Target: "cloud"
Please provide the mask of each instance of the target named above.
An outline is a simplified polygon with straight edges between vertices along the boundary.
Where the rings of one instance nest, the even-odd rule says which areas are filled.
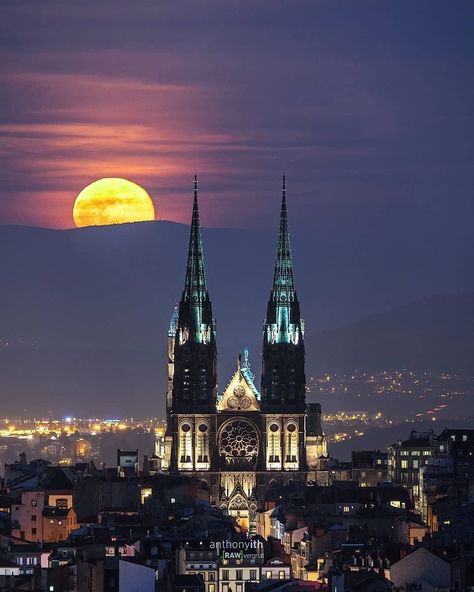
[[[331,208],[365,212],[365,220],[394,200],[434,201],[456,185],[458,194],[464,196],[469,186],[473,120],[471,105],[474,97],[465,72],[474,48],[463,17],[434,1],[429,10],[400,4],[396,11],[368,1],[342,9],[335,3],[322,3],[256,2],[244,7],[213,2],[186,2],[182,7],[161,3],[90,2],[59,10],[55,1],[7,3],[0,27],[0,153],[2,160],[0,220],[34,222],[22,194],[32,193],[28,203],[43,203],[42,224],[69,226],[71,204],[82,187],[99,176],[110,175],[132,178],[147,188],[155,199],[159,216],[187,221],[192,176],[196,170],[202,177],[203,210],[210,225],[267,225],[282,171],[287,173],[296,204],[302,208],[301,223],[320,218]],[[57,197],[52,201],[43,198],[49,191]]]

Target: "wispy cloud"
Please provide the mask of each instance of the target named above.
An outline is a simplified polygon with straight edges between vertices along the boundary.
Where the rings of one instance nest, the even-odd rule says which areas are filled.
[[[472,91],[466,71],[474,50],[467,19],[460,15],[469,5],[456,12],[437,2],[431,3],[430,13],[407,4],[391,11],[367,0],[340,11],[330,3],[257,1],[243,8],[211,0],[181,8],[163,3],[83,2],[58,12],[56,1],[28,1],[6,5],[0,24],[0,220],[60,226],[70,226],[72,202],[85,184],[104,175],[132,178],[151,191],[159,217],[188,221],[190,179],[196,170],[202,177],[204,220],[213,225],[266,225],[283,170],[289,176],[302,223],[321,218],[329,208],[364,212],[368,220],[388,202],[402,199],[433,203],[434,195],[465,194],[469,190],[473,133]]]

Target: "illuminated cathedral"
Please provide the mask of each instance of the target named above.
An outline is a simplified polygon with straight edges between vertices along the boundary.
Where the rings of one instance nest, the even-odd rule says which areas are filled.
[[[327,442],[321,426],[320,404],[306,404],[304,327],[294,282],[286,199],[286,180],[283,176],[280,222],[274,277],[263,328],[261,389],[256,388],[246,349],[243,358],[238,355],[236,371],[222,392],[218,391],[216,328],[206,281],[198,202],[198,181],[194,178],[194,198],[184,290],[172,317],[168,335],[168,365],[167,424],[164,466],[170,473],[197,477],[207,484],[214,504],[236,518],[242,529],[254,534],[257,506],[272,482],[287,483],[291,481],[315,482],[321,459],[327,458]]]

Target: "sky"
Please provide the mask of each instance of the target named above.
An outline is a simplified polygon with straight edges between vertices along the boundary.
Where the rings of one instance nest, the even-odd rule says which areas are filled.
[[[474,4],[469,1],[406,0],[342,2],[329,0],[226,2],[210,0],[173,2],[111,0],[71,2],[44,0],[2,0],[0,7],[0,223],[60,228],[71,228],[74,198],[88,183],[105,176],[127,177],[145,187],[153,198],[158,219],[189,222],[193,174],[200,176],[202,223],[217,227],[274,228],[281,175],[286,172],[294,229],[330,229],[344,237],[344,229],[354,221],[367,231],[380,224],[403,224],[408,219],[453,236],[461,225],[466,233],[473,213],[473,108]]]
[[[199,175],[201,217],[209,288],[218,324],[219,380],[223,385],[234,368],[237,349],[249,345],[258,374],[261,326],[273,270],[282,175],[286,173],[288,206],[296,279],[310,346],[314,336],[377,312],[389,311],[426,296],[474,291],[473,181],[474,95],[474,3],[470,0],[360,0],[349,2],[334,0],[182,0],[174,3],[155,0],[0,0],[0,342],[20,345],[3,349],[0,358],[1,392],[16,409],[18,398],[28,410],[45,402],[61,407],[64,393],[77,393],[78,406],[115,400],[122,410],[164,393],[166,364],[156,363],[164,354],[170,312],[183,287],[188,228],[168,222],[190,223],[193,177]],[[123,177],[138,183],[151,194],[159,223],[58,232],[23,226],[71,229],[74,200],[84,187],[101,177]]]

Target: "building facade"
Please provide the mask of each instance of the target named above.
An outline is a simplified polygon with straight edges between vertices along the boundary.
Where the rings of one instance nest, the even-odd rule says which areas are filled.
[[[427,432],[422,432],[412,431],[408,440],[395,442],[388,450],[388,480],[402,485],[410,491],[414,503],[417,504],[420,496],[420,484],[419,480],[420,468],[427,464],[434,452],[435,440],[433,431]]]
[[[409,489],[416,508],[427,522],[431,522],[430,500],[435,500],[440,494],[440,490],[447,489],[452,480],[464,481],[469,482],[474,476],[474,430],[468,429],[451,429],[445,428],[439,435],[435,435],[433,431],[427,432],[420,432],[412,431],[408,440],[396,442],[389,447],[388,460],[388,479]]]
[[[68,491],[61,492],[23,491],[21,495],[21,502],[11,506],[12,535],[20,539],[31,542],[59,542],[67,539],[71,531],[78,527],[76,512],[73,508],[73,493]]]
[[[286,199],[286,181],[283,177],[280,223],[274,277],[263,328],[261,390],[256,387],[246,352],[237,358],[236,370],[222,393],[218,392],[216,329],[206,282],[198,203],[198,183],[195,177],[193,209],[184,288],[179,305],[173,314],[168,335],[168,368],[167,421],[164,468],[171,472],[200,478],[210,489],[212,502],[236,518],[242,529],[255,534],[257,505],[272,481],[283,483],[294,480],[314,482],[320,459],[327,456],[327,444],[321,425],[321,409],[318,404],[306,405],[304,327],[294,282]]]

